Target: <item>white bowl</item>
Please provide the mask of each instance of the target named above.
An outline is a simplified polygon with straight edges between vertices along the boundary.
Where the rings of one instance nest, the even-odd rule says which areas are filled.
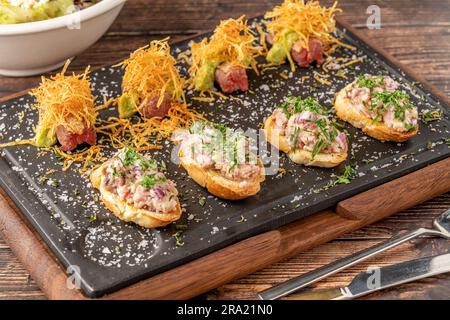
[[[28,76],[40,74],[50,71],[62,66],[66,60],[82,52],[96,42],[109,28],[121,10],[126,0],[104,0],[92,6],[75,13],[60,17],[42,21],[19,24],[0,25],[0,74],[7,76]]]

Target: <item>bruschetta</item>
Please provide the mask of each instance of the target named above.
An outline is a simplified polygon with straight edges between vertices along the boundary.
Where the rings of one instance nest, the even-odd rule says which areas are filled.
[[[305,99],[298,97],[290,97],[280,106],[265,120],[264,127],[266,138],[269,142],[283,152],[287,154],[292,161],[298,164],[303,164],[307,166],[313,166],[329,168],[334,167],[346,160],[348,151],[348,146],[347,139],[344,133],[339,130],[334,122],[329,119],[328,111],[315,100],[311,98]]]
[[[122,89],[123,93],[119,99],[118,106],[119,116],[122,118],[129,118],[138,111],[143,118],[162,117],[166,116],[172,104],[178,102],[184,102],[185,100],[183,89],[184,81],[181,77],[176,67],[176,60],[170,53],[170,48],[168,43],[168,39],[152,41],[149,46],[139,49],[131,54],[129,58],[122,62],[121,65],[125,70],[122,83]]]
[[[97,135],[95,124],[98,112],[95,110],[94,97],[91,90],[91,83],[89,79],[89,68],[87,68],[83,74],[65,75],[70,62],[68,61],[61,72],[51,77],[47,78],[43,77],[42,82],[39,87],[31,90],[30,94],[35,97],[37,101],[33,108],[38,109],[39,117],[39,122],[36,128],[34,144],[39,147],[49,147],[59,143],[62,151],[70,151],[85,143],[91,145],[95,145],[97,140]]]
[[[238,19],[228,19],[221,22],[214,32],[210,39],[204,39],[197,43],[192,43],[189,72],[191,85],[195,91],[203,92],[211,90],[216,81],[223,93],[232,93],[236,91],[247,91],[249,87],[248,82],[247,69],[253,69],[257,72],[257,67],[256,56],[260,55],[260,48],[255,46],[256,38],[249,29],[247,22],[243,16]]]
[[[364,75],[359,77],[353,82],[348,85],[337,94],[335,100],[335,107],[337,116],[341,119],[360,129],[369,136],[382,141],[404,142],[417,134],[419,128],[417,108],[410,102],[410,98],[408,94],[400,89],[400,84],[388,76],[382,76]]]
[[[248,138],[241,134],[228,129],[222,125],[214,124],[204,121],[195,121],[189,129],[178,132],[174,140],[180,144],[179,155],[180,161],[182,166],[192,178],[196,182],[217,197],[229,200],[238,200],[247,198],[258,193],[260,189],[260,184],[265,180],[265,170],[261,161],[250,149]]]
[[[106,207],[115,215],[122,220],[129,222],[133,222],[145,228],[153,228],[162,227],[180,218],[182,213],[181,207],[178,198],[178,192],[174,182],[166,178],[164,174],[161,172],[157,162],[149,156],[141,155],[132,149],[126,148],[121,150],[115,155],[91,173],[90,178],[92,185],[99,190],[101,199]]]
[[[271,47],[266,56],[267,61],[274,65],[279,65],[285,63],[287,59],[294,71],[296,65],[303,67],[307,67],[313,63],[320,65],[325,60],[324,55],[331,52],[340,42],[333,35],[336,30],[334,15],[341,10],[336,8],[337,2],[331,8],[321,7],[318,1],[290,0],[286,0],[280,5],[266,13],[266,41]]]

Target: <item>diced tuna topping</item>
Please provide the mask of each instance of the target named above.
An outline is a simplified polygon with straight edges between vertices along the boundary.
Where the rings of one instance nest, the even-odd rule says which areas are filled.
[[[180,150],[184,158],[203,168],[217,171],[221,175],[228,179],[236,181],[245,181],[259,179],[262,171],[260,166],[257,162],[257,156],[250,151],[250,145],[248,140],[244,135],[228,129],[224,126],[206,122],[196,121],[187,132],[185,131],[177,137],[176,141],[180,142]]]
[[[167,179],[163,173],[159,170],[158,163],[150,157],[141,155],[131,149],[123,149],[107,162],[106,176],[103,183],[106,190],[115,193],[121,201],[140,209],[144,209],[159,213],[167,213],[172,211],[176,208],[178,192],[174,182]]]
[[[281,106],[272,113],[278,128],[288,141],[292,150],[297,150],[302,149],[313,153],[313,158],[319,153],[341,153],[347,149],[347,142],[345,134],[337,129],[334,123],[327,116],[327,110],[318,104],[316,100],[310,98],[306,99],[291,97]]]
[[[350,101],[351,105],[356,111],[373,120],[374,123],[382,121],[389,127],[401,132],[405,132],[416,128],[418,123],[418,114],[417,109],[411,104],[409,95],[399,89],[401,85],[389,76],[377,76],[365,75],[359,77],[351,88],[347,92],[347,96]]]
[[[92,145],[96,144],[96,138],[97,140],[96,132],[95,128],[91,127],[85,128],[81,134],[70,133],[64,126],[61,125],[56,128],[56,135],[58,140],[61,145],[61,149],[64,151],[70,151],[74,149],[79,145],[85,143]]]
[[[171,96],[170,95],[166,93],[163,98],[162,102],[158,107],[158,102],[160,98],[159,96],[156,96],[148,100],[144,106],[141,110],[143,117],[147,118],[158,117],[162,117],[166,116],[171,106],[172,100]]]
[[[215,78],[216,82],[220,85],[222,92],[227,93],[232,93],[239,90],[242,91],[248,91],[248,79],[247,74],[245,68],[238,66],[234,66],[228,63],[224,63],[217,68],[215,72]]]
[[[291,53],[293,60],[297,62],[298,65],[302,67],[306,67],[310,65],[315,61],[319,65],[324,62],[323,53],[323,47],[322,42],[316,39],[311,39],[308,45],[308,49],[302,48],[301,44],[302,44],[301,40],[297,41],[292,48]]]

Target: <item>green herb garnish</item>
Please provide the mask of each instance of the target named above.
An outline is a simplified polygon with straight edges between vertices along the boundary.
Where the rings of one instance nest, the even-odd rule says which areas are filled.
[[[312,153],[312,160],[324,149],[329,147],[335,140],[339,133],[335,126],[334,128],[334,124],[326,119],[321,119],[313,121],[308,119],[308,122],[312,122],[316,124],[319,130],[318,133],[318,139],[313,148]]]
[[[97,220],[97,216],[94,212],[94,214],[91,214],[88,218],[89,222],[93,222]]]
[[[126,148],[123,153],[123,158],[122,162],[124,166],[129,166],[131,165],[140,158],[139,154],[134,150],[129,148]]]
[[[59,182],[55,179],[54,178],[50,178],[48,181],[48,184],[54,187],[58,187],[59,186]]]
[[[300,97],[296,97],[292,96],[287,98],[283,104],[278,107],[283,109],[287,117],[290,118],[294,114],[299,113],[303,111],[308,111],[319,114],[324,115],[328,115],[329,111],[318,103],[316,99],[310,98],[303,99]]]
[[[409,95],[399,90],[396,90],[392,92],[385,91],[381,92],[373,92],[370,107],[369,105],[369,110],[373,111],[377,111],[378,115],[383,114],[387,109],[392,108],[394,112],[394,117],[404,122],[405,118],[405,113],[408,108],[410,110],[414,108],[409,99]]]
[[[358,77],[357,82],[358,86],[367,88],[371,90],[375,88],[376,87],[380,87],[384,85],[384,79],[382,75],[376,76],[363,75]]]
[[[435,110],[430,110],[422,114],[421,119],[425,124],[429,124],[428,123],[433,121],[440,120],[442,117],[443,113],[442,109],[433,109]]]
[[[206,203],[206,198],[203,196],[199,198],[198,201],[199,205],[203,207]]]
[[[185,245],[184,244],[184,243],[182,239],[182,235],[181,237],[183,231],[177,231],[177,232],[173,234],[174,240],[175,238],[175,243],[177,247]]]
[[[156,177],[155,174],[148,174],[144,175],[140,183],[140,185],[144,187],[145,188],[150,189],[154,187],[155,185],[163,183],[167,180],[165,177]]]
[[[337,176],[336,175],[336,179],[325,186],[325,190],[336,185],[341,184],[348,184],[357,176],[357,172],[353,165],[346,165],[344,169],[343,175]]]

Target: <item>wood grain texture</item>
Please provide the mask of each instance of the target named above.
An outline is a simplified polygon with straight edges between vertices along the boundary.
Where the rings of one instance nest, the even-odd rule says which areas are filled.
[[[399,0],[391,1],[361,0],[357,1],[341,1],[340,6],[345,9],[342,18],[358,28],[369,38],[449,96],[450,68],[450,0],[423,1],[419,0]],[[127,56],[129,52],[147,43],[152,39],[170,35],[174,39],[201,31],[206,31],[215,26],[219,19],[242,14],[253,15],[264,11],[280,1],[266,1],[250,0],[245,2],[228,0],[201,1],[185,0],[128,0],[122,13],[107,35],[91,48],[75,59],[71,69],[79,70],[90,64],[94,67],[112,63]],[[399,232],[428,224],[431,219],[450,206],[450,194],[446,194],[344,236],[339,239],[300,254],[286,261],[276,264],[223,286],[206,294],[202,298],[209,299],[226,298],[230,299],[253,298],[257,292],[297,275],[311,270],[340,257],[370,246]],[[441,253],[450,250],[446,240],[429,239],[413,241],[383,255],[325,280],[314,287],[323,288],[346,284],[351,277],[371,264],[389,264],[424,255]],[[0,299],[45,298],[42,293],[2,240],[0,238]],[[367,298],[428,298],[441,299],[450,298],[450,276],[441,276],[377,293]],[[0,97],[37,85],[39,78],[35,77],[17,79],[0,77]],[[366,8],[372,4],[380,5],[382,15],[382,30],[365,30]]]
[[[361,216],[357,210],[366,205],[366,196],[379,204],[385,196],[375,188],[362,194],[348,199],[337,206],[344,215],[327,210],[274,230],[255,236],[193,261],[105,296],[104,299],[188,299],[291,256],[337,238],[342,235],[379,220],[399,210],[405,204],[402,200],[403,191],[390,197],[397,200],[389,206],[390,210],[371,210]],[[31,229],[21,216],[17,208],[3,195],[0,199],[0,232],[23,264],[31,273],[48,298],[53,299],[85,299],[79,291],[68,289],[64,272],[39,236]],[[415,172],[414,176],[408,175],[392,181],[381,187],[385,189],[393,188],[400,192],[413,178],[422,181],[427,177],[431,177],[431,181],[415,187],[416,200],[422,202],[432,197],[434,193],[418,193],[423,188],[434,189],[433,182],[438,182],[441,190],[450,191],[450,173],[447,169],[450,163],[450,159],[446,159]],[[256,292],[247,298],[256,299]],[[356,208],[355,213],[351,212],[352,208]]]

